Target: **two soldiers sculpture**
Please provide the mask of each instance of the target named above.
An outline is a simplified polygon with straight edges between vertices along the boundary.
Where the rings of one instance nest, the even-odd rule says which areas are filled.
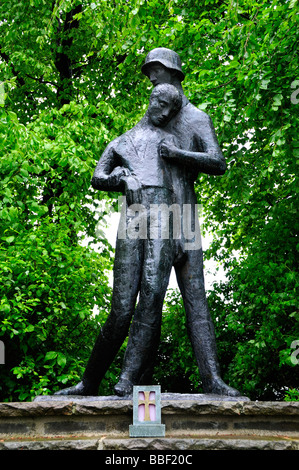
[[[184,76],[179,55],[170,49],[156,48],[149,52],[142,67],[142,71],[154,86],[145,115],[132,129],[114,140],[107,146],[96,167],[92,180],[93,188],[104,191],[119,191],[123,196],[125,208],[121,216],[115,251],[113,292],[110,313],[98,336],[81,380],[77,385],[55,393],[61,395],[97,396],[99,386],[125,339],[129,335],[128,342],[118,383],[114,387],[115,394],[122,397],[131,395],[134,385],[150,384],[153,371],[154,359],[159,345],[163,304],[172,268],[174,268],[184,305],[188,332],[198,367],[204,393],[236,397],[241,394],[222,380],[218,360],[214,329],[207,302],[204,281],[202,248],[197,236],[200,232],[196,207],[197,203],[194,187],[198,174],[223,175],[226,170],[226,164],[218,142],[212,122],[208,115],[191,104],[183,92],[182,83]],[[159,206],[177,209],[168,212],[171,220],[168,225],[169,231],[167,236],[161,236],[161,218],[152,216],[150,208]],[[145,229],[142,235],[122,228],[128,227],[136,208],[142,214],[140,221]],[[190,226],[189,230],[180,230],[187,220]]]

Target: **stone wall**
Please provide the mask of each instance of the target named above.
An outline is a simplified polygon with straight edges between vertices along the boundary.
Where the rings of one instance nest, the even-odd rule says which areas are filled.
[[[128,437],[130,424],[132,424],[132,401],[113,397],[66,398],[41,397],[38,401],[21,403],[0,403],[0,449],[31,448],[78,448],[115,449],[187,449],[228,449],[232,448],[239,449],[255,448],[262,449],[299,449],[299,402],[254,402],[247,400],[223,400],[218,397],[178,396],[174,397],[162,394],[162,422],[166,427],[165,438],[153,439],[145,438],[133,439]]]

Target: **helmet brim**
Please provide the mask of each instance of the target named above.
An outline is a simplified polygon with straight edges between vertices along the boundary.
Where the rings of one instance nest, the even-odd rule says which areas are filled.
[[[185,77],[184,73],[180,70],[176,68],[173,67],[172,64],[165,60],[152,60],[154,61],[146,62],[141,68],[142,73],[148,77],[149,77],[149,70],[150,66],[157,64],[164,66],[165,68],[173,71],[176,72],[177,76],[179,77],[180,81],[183,81]]]

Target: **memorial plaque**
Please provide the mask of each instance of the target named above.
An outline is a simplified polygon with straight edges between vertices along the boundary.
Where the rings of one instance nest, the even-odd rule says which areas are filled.
[[[130,437],[165,437],[165,425],[161,424],[161,390],[160,386],[133,386],[133,425],[129,425],[129,431]]]

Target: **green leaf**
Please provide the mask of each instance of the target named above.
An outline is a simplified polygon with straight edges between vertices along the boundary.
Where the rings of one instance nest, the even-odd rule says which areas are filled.
[[[45,361],[49,361],[57,358],[58,354],[58,353],[54,351],[50,351],[46,353],[45,357]]]
[[[11,243],[15,240],[15,237],[14,236],[10,236],[10,237],[3,238],[7,241],[6,242],[10,244]]]
[[[64,367],[66,364],[66,358],[64,354],[60,353],[58,353],[57,358],[57,362],[59,366]]]

